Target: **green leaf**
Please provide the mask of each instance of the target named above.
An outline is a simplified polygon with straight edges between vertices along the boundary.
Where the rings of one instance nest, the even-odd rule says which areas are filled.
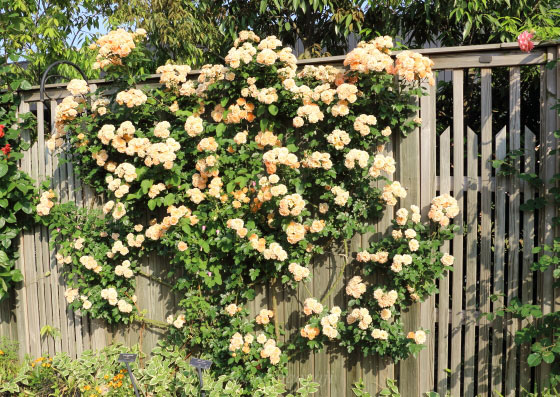
[[[32,85],[26,80],[22,80],[20,86],[20,88],[24,90],[28,90],[32,88]]]
[[[534,367],[539,365],[542,361],[542,357],[540,353],[533,353],[529,355],[527,361],[530,367]]]
[[[549,364],[553,363],[555,359],[555,354],[549,351],[542,354],[542,359],[548,364]]]
[[[221,136],[226,129],[227,127],[224,123],[220,123],[216,128],[216,134],[217,136]]]
[[[8,265],[9,263],[9,258],[5,251],[0,251],[0,264],[3,264]]]
[[[2,177],[6,175],[7,173],[9,168],[7,164],[5,163],[0,163],[0,177]]]
[[[277,106],[273,104],[272,104],[268,106],[268,110],[271,115],[275,116],[277,115],[279,110]]]
[[[153,180],[147,179],[143,180],[142,179],[141,185],[142,191],[144,194],[148,193],[148,192],[150,188],[153,184]]]
[[[175,202],[175,195],[171,193],[170,193],[166,195],[163,202],[165,206],[170,206],[174,204]]]

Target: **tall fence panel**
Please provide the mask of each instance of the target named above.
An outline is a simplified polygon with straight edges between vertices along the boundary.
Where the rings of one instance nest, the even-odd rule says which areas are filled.
[[[481,315],[519,298],[542,305],[544,311],[558,310],[558,291],[553,291],[551,274],[546,273],[535,278],[530,268],[535,258],[532,252],[534,246],[551,242],[554,236],[549,220],[556,210],[549,204],[538,213],[520,211],[520,205],[544,193],[524,181],[497,175],[490,162],[495,159],[503,159],[508,151],[521,149],[523,156],[518,160],[521,171],[539,173],[546,181],[558,170],[557,156],[550,153],[557,145],[553,132],[557,127],[557,112],[550,109],[558,99],[559,69],[545,69],[545,63],[558,57],[560,46],[538,47],[529,54],[520,52],[513,44],[423,49],[434,61],[441,86],[427,88],[428,95],[419,100],[422,126],[405,138],[397,137],[385,149],[396,158],[398,166],[396,176],[409,192],[400,205],[418,204],[426,218],[432,196],[449,192],[457,199],[461,212],[453,221],[463,231],[444,247],[455,256],[454,271],[439,283],[439,294],[409,308],[404,315],[405,331],[422,327],[430,331],[427,346],[418,356],[395,364],[383,357],[364,357],[359,351],[349,355],[333,346],[320,353],[302,354],[288,364],[287,384],[294,385],[298,377],[312,374],[321,385],[320,396],[350,397],[352,384],[362,378],[369,392],[377,392],[384,387],[387,379],[398,379],[403,396],[419,396],[428,391],[455,396],[496,395],[515,396],[545,379],[549,370],[544,366],[536,373],[527,366],[528,348],[514,345],[514,332],[527,323],[508,317],[488,321]],[[136,325],[112,327],[69,310],[64,297],[65,288],[49,246],[48,230],[39,226],[29,229],[19,238],[20,258],[18,265],[25,277],[12,296],[0,303],[0,335],[19,341],[22,355],[36,356],[64,351],[76,358],[85,349],[99,349],[113,342],[129,345],[140,343],[144,352],[149,352],[163,335],[164,329]],[[71,163],[50,155],[45,146],[45,137],[53,129],[56,106],[68,93],[62,86],[47,86],[47,100],[40,102],[38,89],[26,91],[19,112],[33,111],[38,119],[37,140],[21,161],[21,167],[39,182],[51,176],[52,186],[63,201],[70,200],[81,206],[98,206],[102,201],[76,178]],[[176,298],[168,285],[161,281],[168,266],[165,259],[154,254],[144,260],[141,273],[137,278],[139,306],[148,310],[155,320],[163,321],[176,308]],[[251,312],[276,307],[276,315],[288,334],[297,333],[303,324],[299,315],[306,297],[305,289],[289,290],[278,284],[260,288],[254,301],[249,304]],[[344,263],[342,246],[336,247],[313,260],[313,281],[307,288],[320,299],[333,287],[335,292],[328,298],[328,306],[345,305],[344,283],[355,274],[349,266],[341,283],[334,284]],[[523,74],[532,70],[540,76],[540,116],[535,125],[524,125]],[[371,241],[381,238],[390,228],[394,209],[388,208],[382,219],[375,220],[376,234],[353,237],[351,244],[352,251],[366,249]],[[341,64],[343,56],[302,60],[300,64]],[[46,325],[60,329],[61,337],[40,336],[41,328]],[[498,89],[507,90],[507,103],[493,97]],[[31,131],[22,131],[22,139],[31,140]],[[489,298],[494,294],[499,297],[495,302]],[[366,281],[377,282],[374,275]],[[108,84],[97,80],[94,84]]]

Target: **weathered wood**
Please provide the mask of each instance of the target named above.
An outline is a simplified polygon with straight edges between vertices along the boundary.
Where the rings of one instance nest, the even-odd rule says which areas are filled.
[[[492,243],[491,239],[492,233],[491,214],[492,192],[489,185],[486,181],[490,179],[492,169],[490,161],[492,160],[492,88],[491,84],[492,70],[484,67],[481,71],[481,174],[483,182],[481,196],[481,219],[479,291],[479,308],[484,313],[490,312],[490,283],[492,260]],[[490,353],[489,346],[489,323],[483,318],[479,318],[479,325],[478,356],[477,393],[488,394]]]
[[[285,328],[288,335],[293,335],[300,332],[300,319],[302,322],[302,326],[304,326],[306,319],[301,319],[303,312],[303,300],[301,303],[298,298],[298,291],[290,288],[285,290],[283,307],[285,307],[286,315],[286,319]],[[299,374],[299,364],[297,361],[297,357],[287,363],[288,374],[286,378],[286,384],[289,389],[293,389],[297,384]],[[306,284],[312,289],[314,285],[311,283]]]
[[[315,258],[313,262],[313,288],[316,293],[316,299],[322,300],[328,291],[330,283],[329,272],[329,260],[327,255]],[[327,375],[331,373],[329,356],[327,350],[325,350],[314,354],[314,380],[320,384],[320,392],[326,397],[330,397],[330,388],[331,378]],[[284,314],[288,317],[291,313]],[[325,305],[330,304],[327,301]]]
[[[520,191],[519,193],[520,185],[518,178],[510,178],[509,197],[509,223],[508,240],[509,244],[508,255],[508,289],[507,300],[509,306],[514,298],[519,298],[519,245]],[[520,71],[520,67],[514,67],[510,69],[509,94],[509,112],[510,116],[509,125],[509,147],[510,151],[515,151],[520,149],[520,135],[521,131],[520,124],[521,90]],[[515,334],[519,328],[521,320],[512,318],[509,315],[507,319],[506,361],[506,373],[505,396],[514,396],[516,392],[517,354],[517,347],[514,340]],[[515,169],[519,169],[519,160],[514,160],[513,165]]]
[[[48,229],[45,227],[37,227],[36,254],[38,261],[37,265],[40,276],[38,280],[38,284],[40,288],[41,306],[45,311],[45,315],[41,318],[42,325],[46,325],[53,326],[53,313],[51,304],[52,298],[52,291],[48,276],[50,269],[50,256],[48,244]],[[46,160],[45,134],[44,127],[45,123],[44,116],[44,107],[42,103],[37,103],[37,149],[38,173],[36,181],[37,186],[40,180],[44,180],[46,176],[47,161]],[[54,355],[55,349],[53,337],[46,335],[43,339],[43,352]]]
[[[505,238],[506,216],[506,201],[507,179],[505,176],[496,176],[495,221],[494,258],[493,293],[498,296],[497,300],[493,303],[493,309],[500,309],[505,303],[503,297],[505,289]],[[503,393],[503,378],[502,374],[504,365],[503,349],[504,335],[504,321],[503,317],[497,317],[492,323],[492,346],[491,393]],[[506,146],[507,140],[505,126],[496,136],[496,160],[503,160],[506,155]]]
[[[330,345],[329,354],[331,362],[331,376],[335,381],[330,382],[330,396],[351,397],[346,395],[347,369],[345,359],[348,355],[345,349]],[[343,256],[345,250],[341,247],[333,248],[333,252],[330,256],[330,281],[329,289],[338,278],[339,273],[342,271],[344,260]],[[335,289],[329,298],[329,307],[338,306],[342,308],[345,307],[344,289],[342,285]]]
[[[475,333],[477,322],[475,315],[477,309],[476,292],[478,276],[477,265],[478,227],[478,192],[474,185],[468,185],[466,194],[467,200],[466,207],[466,224],[467,228],[466,245],[466,273],[465,304],[466,318],[464,344],[464,375],[463,382],[464,388],[463,395],[467,397],[472,397],[475,393],[475,357],[476,337]],[[467,175],[470,177],[478,177],[478,136],[467,126]]]
[[[468,186],[468,180],[464,179],[464,161],[465,155],[464,140],[463,99],[464,69],[453,70],[453,179],[451,183],[453,187],[453,194],[457,201],[461,212],[454,218],[454,224],[460,227],[460,234],[456,235],[453,241],[454,270],[452,274],[452,285],[451,346],[450,368],[451,372],[450,383],[450,391],[452,396],[460,396],[461,376],[461,367],[463,359],[462,349],[464,272],[463,267],[463,249],[464,227],[463,223],[464,215],[463,211],[464,207],[465,186]]]
[[[373,363],[376,365],[378,375],[376,388],[372,389],[373,393],[379,392],[385,387],[387,379],[395,379],[395,366],[392,361],[392,360],[385,357],[376,357],[376,362]],[[392,221],[394,218],[394,207],[387,206],[382,217],[377,224],[377,232],[374,238],[378,241],[382,239],[389,234],[392,225]],[[386,145],[386,151],[388,155],[395,156],[393,148],[393,140]],[[378,187],[381,188],[385,185],[385,182],[379,180]],[[393,180],[393,174],[387,177],[391,180]],[[366,372],[364,372],[364,378],[368,379]]]
[[[554,294],[553,311],[557,312],[560,311],[560,286],[556,283],[553,293]],[[556,92],[555,90],[557,104],[560,100],[560,65],[556,61]],[[556,42],[556,46],[552,48],[552,52],[555,52],[555,58],[556,60],[560,59],[560,45]],[[560,127],[560,114],[556,109],[556,119],[555,121],[557,130]],[[560,163],[558,160],[558,155],[556,159],[555,169],[556,174],[560,173]],[[560,226],[557,224],[554,229],[553,233],[557,238],[560,234]],[[558,143],[558,140],[555,142]],[[555,184],[558,186],[558,183]]]
[[[58,305],[60,325],[62,349],[70,354],[73,347],[68,330],[67,309],[66,310],[67,304],[64,294],[66,287],[61,273],[58,272],[57,265],[53,270],[53,277],[56,277],[59,286],[58,291]],[[66,168],[64,165],[59,164],[59,157],[51,153],[53,164],[53,172],[52,187],[58,199],[62,200],[65,190],[61,187],[67,177]],[[50,100],[51,116],[51,133],[53,133],[55,129],[55,117],[57,105],[57,100]]]
[[[364,358],[362,352],[356,350],[346,356],[346,367],[347,371],[346,388],[345,396],[350,397],[353,395],[352,386],[362,378],[362,362]],[[345,291],[345,287],[350,279],[354,276],[361,274],[355,270],[359,270],[354,266],[352,266],[352,259],[351,255],[348,259],[348,264],[346,267],[344,283],[340,287],[342,291]],[[361,235],[355,235],[351,240],[349,248],[350,248],[350,253],[354,252],[358,252],[362,250],[361,239]],[[348,301],[352,298],[344,293],[345,301],[345,307],[348,307]]]
[[[405,138],[397,137],[397,143],[395,149],[397,153],[397,179],[407,190],[407,197],[400,202],[401,207],[409,207],[413,204],[417,206],[420,202],[420,187],[418,181],[420,181],[420,129],[415,129]],[[399,362],[400,388],[401,394],[407,396],[420,396],[423,391],[420,387],[419,381],[421,370],[418,359],[413,358],[409,358]],[[414,304],[407,311],[403,312],[404,332],[415,331],[420,327],[420,304]]]
[[[445,395],[448,389],[448,375],[447,371],[449,367],[448,363],[449,337],[449,274],[440,280],[439,287],[438,323],[437,368],[436,376],[437,382],[436,386],[437,392],[441,395]],[[450,144],[450,129],[449,127],[440,135],[439,148],[439,171],[441,183],[439,194],[448,194],[451,190],[450,178],[451,164],[450,153],[451,155]],[[442,247],[442,252],[449,252],[449,242],[446,241]]]
[[[61,327],[60,322],[59,309],[60,295],[59,297],[58,265],[55,257],[56,253],[55,250],[50,251],[49,243],[50,237],[47,233],[45,244],[46,244],[47,248],[49,269],[50,275],[47,280],[51,293],[49,304],[52,314],[52,326],[56,329],[60,331]],[[43,135],[40,147],[43,147],[43,154],[46,163],[45,176],[54,176],[54,169],[53,159],[48,150],[44,145],[45,140]],[[49,118],[51,121],[48,126],[48,132],[51,132],[54,124],[52,118],[52,106],[56,107],[56,101],[46,101],[45,104],[38,104],[38,108],[43,108],[44,113],[44,105],[50,110],[49,114]],[[62,344],[61,337],[54,338],[54,350],[51,354],[62,351]]]
[[[557,98],[556,87],[556,70],[552,69],[547,69],[543,71],[541,82],[541,102],[542,106],[540,150],[539,151],[541,156],[540,169],[541,178],[544,182],[544,188],[541,193],[544,196],[548,196],[555,183],[551,180],[556,170],[556,156],[549,152],[557,148],[554,132],[556,129],[556,121],[557,117],[556,110],[552,108],[556,103]],[[540,213],[540,246],[547,245],[552,246],[554,235],[551,219],[555,216],[555,209],[553,204],[549,200]],[[540,286],[540,294],[542,310],[544,314],[550,313],[553,309],[553,284],[552,267],[542,272]],[[543,363],[538,369],[540,384],[542,386],[548,384],[550,369],[548,364]],[[552,48],[548,48],[548,59],[554,60],[556,56],[556,50]],[[550,254],[550,252],[543,250],[541,254]]]
[[[533,304],[533,285],[534,281],[531,267],[535,260],[535,256],[532,251],[535,243],[535,216],[533,211],[522,211],[523,220],[522,271],[521,298],[523,303],[528,303]],[[534,173],[536,161],[535,157],[536,135],[525,126],[524,145],[524,173]],[[530,346],[524,343],[520,348],[520,387],[526,390],[531,390],[531,371],[527,361],[528,356],[530,353]],[[523,193],[523,201],[526,203],[535,198],[535,190],[527,181],[523,181],[522,185]],[[527,326],[530,320],[524,319],[521,324],[521,328]]]
[[[436,99],[435,86],[424,85],[429,95],[421,98],[421,115],[422,123],[420,131],[420,206],[423,216],[424,221],[428,220],[427,216],[431,202],[436,193],[434,183],[436,172]],[[435,350],[435,320],[434,316],[435,304],[435,296],[430,296],[421,304],[420,327],[428,331],[428,337],[426,341],[426,348],[421,351],[418,356],[418,361],[424,375],[420,376],[419,392],[424,393],[434,390],[434,366],[432,360]]]

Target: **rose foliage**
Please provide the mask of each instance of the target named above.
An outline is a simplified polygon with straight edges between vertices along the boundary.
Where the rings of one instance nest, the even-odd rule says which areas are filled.
[[[357,233],[372,232],[369,222],[406,195],[405,187],[388,179],[395,171],[395,160],[383,150],[393,134],[405,135],[420,125],[414,98],[424,94],[419,82],[424,79],[433,84],[432,61],[408,50],[392,55],[392,38],[384,37],[362,43],[345,57],[345,70],[329,66],[306,66],[298,71],[295,56],[273,36],[261,39],[251,32],[241,32],[223,65],[206,65],[196,74],[186,65],[167,64],[158,68],[161,85],[141,85],[146,78],[140,66],[146,58],[143,30],[132,34],[121,29],[99,39],[91,48],[98,53],[96,67],[103,69],[114,84],[92,91],[85,81],[73,80],[67,85],[71,95],[57,107],[56,129],[47,143],[51,151],[70,150],[78,176],[106,198],[101,210],[78,210],[70,204],[55,205],[54,193],[45,191],[37,208],[42,220],[52,229],[59,264],[64,267],[68,286],[66,298],[76,311],[112,322],[149,321],[133,294],[141,256],[153,251],[170,260],[169,281],[180,298],[181,312],[168,315],[169,342],[207,353],[217,363],[216,370],[235,374],[245,383],[255,374],[282,373],[289,351],[302,346],[321,348],[328,339],[347,347],[401,359],[419,350],[427,337],[423,330],[404,333],[399,310],[435,291],[435,280],[451,267],[454,258],[439,251],[443,240],[453,237],[449,220],[459,212],[454,198],[446,195],[433,200],[429,224],[422,224],[418,207],[398,210],[392,237],[373,244],[369,250],[358,254],[355,273],[381,272],[383,283],[369,286],[357,275],[345,288],[351,299],[348,308],[328,308],[309,295],[302,308],[310,323],[285,346],[277,340],[282,329],[273,310],[264,309],[252,320],[243,304],[254,298],[256,285],[282,283],[290,287],[310,281],[310,259],[335,245],[345,245]]]

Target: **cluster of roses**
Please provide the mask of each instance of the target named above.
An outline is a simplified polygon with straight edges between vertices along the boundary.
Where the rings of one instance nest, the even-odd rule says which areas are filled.
[[[261,358],[268,358],[271,364],[275,365],[279,363],[282,352],[280,348],[277,345],[275,339],[269,338],[263,333],[258,334],[256,338],[251,334],[249,333],[244,336],[237,331],[231,338],[230,341],[229,349],[233,357],[237,356],[237,351],[240,350],[246,354],[250,353],[252,344],[255,340],[262,346],[256,348]]]
[[[109,32],[108,34],[101,37],[95,42],[91,44],[89,48],[97,51],[96,60],[93,65],[93,69],[103,69],[110,65],[122,65],[122,59],[128,56],[136,46],[135,41],[146,36],[147,33],[144,29],[138,28],[135,33],[130,33],[123,29],[119,29]]]
[[[54,203],[51,199],[55,198],[55,194],[53,190],[49,190],[42,193],[40,198],[39,203],[36,208],[37,214],[40,216],[45,216],[49,215],[51,209],[54,205]]]
[[[434,85],[435,81],[433,73],[431,69],[434,63],[429,58],[425,57],[418,53],[410,51],[403,51],[396,55],[396,63],[391,57],[391,49],[393,46],[392,38],[388,36],[382,36],[370,42],[360,42],[356,48],[348,54],[344,62],[344,66],[349,66],[351,70],[355,70],[364,73],[371,71],[379,72],[384,71],[390,74],[395,74],[409,81],[421,79],[426,79],[430,85]]]
[[[123,313],[131,313],[133,309],[133,306],[123,298],[119,299],[117,290],[113,286],[105,289],[101,290],[100,294],[102,298],[108,301],[111,306],[117,306],[118,310]],[[131,298],[134,303],[136,302],[136,295]]]
[[[301,167],[329,171],[335,166],[334,162],[343,157],[346,169],[363,168],[375,179],[383,172],[394,173],[395,160],[382,154],[384,148],[378,142],[386,142],[392,131],[383,118],[359,112],[347,127],[340,126],[326,132],[323,138],[327,152],[306,150],[301,156],[282,144],[286,134],[265,125],[256,133],[251,124],[256,118],[255,106],[272,105],[287,95],[292,95],[297,104],[296,116],[291,121],[294,127],[303,129],[332,116],[342,123],[364,96],[356,84],[359,78],[331,66],[307,66],[296,77],[296,60],[290,49],[281,48],[281,42],[272,36],[262,40],[252,32],[242,32],[226,58],[226,65],[204,65],[197,81],[186,80],[191,69],[184,65],[165,65],[158,68],[161,83],[176,94],[193,98],[194,105],[184,123],[185,136],[177,136],[168,121],[160,121],[139,136],[151,135],[166,141],[154,143],[147,138],[135,137],[136,127],[126,120],[117,127],[106,123],[96,137],[108,148],[93,154],[96,164],[111,173],[106,181],[108,189],[119,200],[129,193],[129,184],[136,183],[138,158],[118,165],[111,157],[114,152],[141,158],[147,167],[162,165],[165,170],[173,168],[176,153],[182,146],[174,139],[194,138],[197,156],[192,182],[183,189],[188,199],[196,205],[216,199],[225,204],[233,196],[232,205],[236,210],[245,205],[256,212],[264,202],[271,201],[278,204],[273,212],[267,206],[265,220],[271,225],[276,212],[287,218],[282,227],[287,242],[294,245],[303,241],[308,233],[320,233],[330,225],[323,219],[315,219],[329,211],[329,203],[322,202],[317,205],[318,213],[304,219],[312,211],[308,196],[292,191],[289,182],[281,183],[286,167],[291,171]],[[431,63],[427,58],[413,54],[402,54],[395,64],[391,56],[392,39],[385,37],[369,43],[362,43],[349,54],[345,63],[353,72],[389,72],[406,78],[431,78]],[[257,144],[266,173],[257,176],[251,187],[242,187],[226,194],[222,190],[224,183],[219,166],[227,146],[227,153],[246,150],[248,141]],[[291,259],[287,269],[296,281],[306,280],[310,273],[308,268],[299,264],[281,244],[264,235],[243,216],[238,214],[227,221],[227,227],[267,259],[282,262]],[[129,247],[141,247],[144,236],[152,240],[160,239],[167,230],[185,218],[194,226],[199,222],[191,210],[184,206],[168,206],[167,214],[160,223],[154,219],[142,234],[126,236]],[[120,33],[97,43],[101,63],[118,65],[133,49],[138,35],[126,36]],[[220,80],[233,81],[237,79],[242,87],[229,106],[223,101],[206,110],[204,98],[213,95],[210,86]],[[353,192],[340,180],[324,187],[327,192],[321,201],[332,200],[336,206],[350,208]],[[271,88],[259,86],[265,79],[253,76],[239,78],[238,68],[253,62],[265,73],[277,73],[282,83]],[[116,95],[117,104],[131,108],[145,105],[148,97],[141,89],[131,88]],[[337,327],[342,311],[337,306],[321,318],[322,331],[331,340],[338,336]],[[61,108],[58,119],[62,124],[76,118],[81,111],[82,98],[68,100]],[[367,308],[358,308],[348,314],[346,322],[371,329],[372,316]],[[396,205],[397,199],[406,196],[406,191],[397,181],[383,187],[383,200],[389,205]],[[239,125],[231,142],[222,147],[221,135],[198,137],[202,134],[218,130],[211,122],[228,124],[229,133]],[[381,319],[390,319],[394,290],[378,297]],[[279,350],[273,340],[263,341],[262,358],[268,357],[274,363],[279,361]],[[127,213],[123,202],[109,202],[103,210],[118,220]],[[366,292],[365,283],[357,276],[346,288],[349,295],[358,297]],[[305,303],[304,313],[322,315],[324,307],[312,298]],[[154,182],[148,189],[148,196],[151,200],[173,186]],[[101,117],[110,111],[107,99],[97,99],[91,109]],[[114,270],[115,274],[127,278],[132,272],[128,261],[122,261]],[[87,84],[76,81],[69,87],[76,96],[87,94]],[[358,148],[362,140],[376,142],[377,155]],[[257,324],[268,324],[273,313],[265,310],[256,317]],[[251,344],[244,336],[233,341],[234,351]],[[179,329],[185,324],[185,316],[170,317],[170,323]],[[450,217],[448,206],[443,202],[440,210],[434,210],[434,216]],[[391,261],[407,266],[410,255],[405,254]],[[387,261],[390,254],[378,252],[370,256]],[[190,249],[185,242],[177,241],[177,251]],[[54,146],[61,146],[64,138],[55,134]],[[109,290],[104,298],[113,302],[118,298]],[[233,316],[238,308],[230,305],[225,311]],[[176,100],[169,108],[174,113],[180,109]],[[124,44],[122,50],[113,47],[119,40]],[[316,332],[307,326],[305,333],[310,336]],[[126,247],[113,245],[120,254]],[[307,243],[307,252],[311,252],[314,245]],[[416,246],[410,237],[410,250]]]
[[[229,350],[232,354],[233,358],[237,356],[237,351],[240,350],[246,354],[250,353],[254,341],[255,341],[262,346],[256,347],[256,348],[261,358],[268,358],[271,364],[275,365],[279,363],[282,352],[273,338],[269,338],[263,333],[258,334],[256,337],[250,333],[243,335],[237,331],[230,339]],[[256,324],[263,325],[269,324],[271,319],[274,315],[273,311],[266,309],[262,309],[256,317],[255,320]],[[230,304],[225,308],[225,312],[232,317],[243,310],[235,304]]]

